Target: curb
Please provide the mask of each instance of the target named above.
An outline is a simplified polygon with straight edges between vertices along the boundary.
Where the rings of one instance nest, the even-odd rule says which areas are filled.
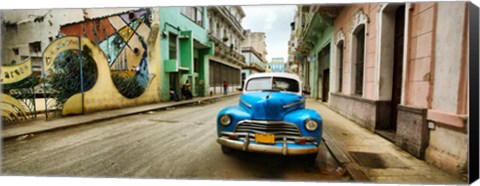
[[[339,165],[345,167],[348,173],[353,179],[354,181],[361,182],[371,182],[371,180],[367,177],[365,173],[358,168],[357,169],[358,166],[344,151],[340,149],[336,143],[329,137],[323,139],[326,146],[333,156],[337,161]],[[327,132],[324,132],[324,136],[325,134]]]
[[[362,170],[358,168],[359,166],[348,154],[347,152],[343,151],[335,141],[329,134],[328,130],[323,130],[323,132],[322,137],[327,148],[338,162],[340,166],[344,166],[346,169],[349,175],[352,177],[354,181],[361,182],[371,182],[371,181]],[[316,103],[321,104],[325,106],[330,109],[329,105],[326,104],[321,102],[316,101]]]
[[[190,100],[179,102],[172,102],[171,104],[167,104],[159,106],[133,111],[128,112],[128,111],[117,114],[113,114],[109,116],[105,116],[75,123],[59,126],[55,126],[51,128],[46,128],[28,132],[20,133],[9,135],[2,135],[2,140],[8,140],[22,136],[26,135],[42,133],[57,130],[63,129],[76,126],[97,122],[123,117],[151,111],[165,109],[172,107],[187,105],[192,104],[198,102],[206,101],[216,99],[240,95],[240,93],[233,93],[225,96],[223,95],[220,96],[204,97],[197,98],[196,100]],[[117,111],[120,109],[115,109],[113,110],[106,110],[101,112]],[[147,106],[145,105],[137,105],[140,106]],[[135,107],[128,107],[133,109]]]

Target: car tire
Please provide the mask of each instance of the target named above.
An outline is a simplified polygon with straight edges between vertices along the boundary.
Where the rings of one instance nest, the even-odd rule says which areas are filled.
[[[317,157],[317,153],[313,153],[315,154],[311,154],[305,155],[305,159],[309,162],[313,162],[311,163],[315,162],[315,161]]]
[[[222,152],[225,154],[231,154],[233,150],[233,149],[230,148],[222,145],[221,148]]]

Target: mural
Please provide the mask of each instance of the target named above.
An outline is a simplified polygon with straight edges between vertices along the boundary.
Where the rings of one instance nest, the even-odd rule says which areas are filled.
[[[159,54],[150,51],[159,50],[159,26],[158,22],[152,23],[151,10],[138,10],[92,20],[88,19],[82,22],[63,25],[60,29],[60,37],[52,42],[43,52],[43,85],[45,89],[46,101],[49,111],[61,111],[61,115],[79,114],[157,102],[160,100],[159,94],[160,80],[156,75],[160,72]],[[48,119],[48,111],[46,111]]]
[[[39,83],[39,78],[35,76],[32,72],[32,63],[30,57],[20,64],[11,66],[2,66],[0,69],[0,84],[3,88],[0,94],[1,114],[2,123],[17,123],[25,120],[32,117],[36,117],[36,110],[35,101],[34,86]]]
[[[61,27],[60,32],[63,35],[85,37],[99,46],[107,58],[108,64],[110,68],[112,79],[119,92],[124,96],[128,98],[135,98],[141,95],[145,90],[149,81],[148,62],[148,48],[145,40],[148,36],[151,30],[152,18],[150,11],[147,9],[113,16],[77,23],[65,25]]]

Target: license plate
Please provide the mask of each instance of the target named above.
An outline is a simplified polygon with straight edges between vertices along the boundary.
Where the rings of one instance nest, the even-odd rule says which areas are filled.
[[[255,134],[255,142],[260,143],[274,144],[275,142],[275,138],[274,134],[265,134],[257,133],[259,134]]]

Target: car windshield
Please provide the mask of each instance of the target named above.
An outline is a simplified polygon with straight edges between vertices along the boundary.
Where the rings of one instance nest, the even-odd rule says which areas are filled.
[[[263,77],[259,78],[253,78],[248,81],[246,87],[246,91],[278,91],[299,92],[299,85],[298,81],[294,80],[294,79],[278,77]]]

